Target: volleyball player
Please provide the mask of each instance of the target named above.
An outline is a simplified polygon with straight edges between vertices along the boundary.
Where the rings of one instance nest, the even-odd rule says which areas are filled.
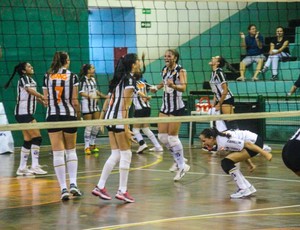
[[[139,80],[137,80],[137,90],[134,94],[133,102],[135,111],[134,112],[134,117],[137,118],[146,117],[150,117],[151,113],[151,107],[149,101],[152,97],[147,95],[147,86],[143,79],[142,78],[142,74],[145,73],[146,69],[144,61],[145,54],[143,53],[142,57],[143,67],[143,72],[142,70],[139,76],[138,75]],[[148,122],[143,124],[133,124],[133,128],[132,130],[139,145],[139,147],[136,153],[141,154],[144,150],[148,148],[148,147],[144,140],[142,134],[141,136],[140,130],[144,131],[143,132],[150,140],[153,144],[155,146],[149,150],[151,151],[158,152],[162,152],[163,150],[162,146],[159,143],[154,134],[151,130],[150,130]]]
[[[212,148],[215,144],[219,150],[223,150],[233,152],[228,155],[221,161],[221,165],[225,173],[230,174],[236,183],[238,188],[238,192],[231,194],[230,197],[234,199],[242,198],[250,195],[256,192],[256,190],[243,175],[239,169],[235,165],[236,163],[244,161],[255,156],[259,153],[264,156],[268,160],[272,160],[272,154],[262,149],[263,145],[262,139],[256,134],[246,130],[232,130],[223,132],[219,132],[216,128],[207,128],[202,131],[199,137],[203,144],[209,148]]]
[[[22,62],[15,66],[14,71],[9,80],[5,86],[6,90],[9,86],[16,73],[18,73],[20,77],[18,81],[17,90],[17,102],[14,113],[16,119],[18,123],[36,123],[34,116],[36,109],[36,104],[37,100],[43,104],[43,95],[37,92],[36,87],[37,85],[32,76],[34,74],[34,70],[30,63],[26,62]],[[29,176],[34,174],[41,175],[47,174],[47,172],[43,170],[39,164],[40,146],[42,142],[42,138],[40,132],[40,130],[36,129],[30,130],[24,130],[22,131],[24,142],[21,148],[20,164],[16,173],[19,176]],[[32,162],[31,168],[27,168],[27,160],[31,152]]]
[[[77,75],[68,70],[70,63],[70,59],[68,53],[61,51],[57,51],[54,55],[51,66],[47,73],[45,74],[43,87],[44,93],[44,98],[47,103],[47,122],[68,121],[73,121],[77,120],[77,114],[79,110],[78,95],[78,79]],[[54,127],[48,130],[50,140],[53,154],[53,163],[55,171],[61,190],[61,200],[69,200],[70,195],[67,188],[66,175],[66,167],[69,175],[70,185],[70,193],[74,196],[80,196],[82,195],[77,186],[77,174],[78,162],[76,150],[76,146],[77,128],[56,128]],[[65,157],[66,157],[67,168],[65,164]]]
[[[131,149],[131,141],[133,141],[132,133],[130,129],[129,125],[112,125],[107,126],[111,149],[111,154],[103,168],[101,176],[97,185],[92,192],[93,195],[105,200],[111,200],[111,196],[107,192],[105,185],[109,176],[115,165],[119,163],[119,187],[115,197],[116,198],[125,202],[131,203],[135,201],[129,194],[127,190],[127,185],[130,166],[132,154]],[[140,73],[140,61],[136,54],[131,53],[126,55],[119,60],[115,70],[114,76],[109,85],[109,90],[110,100],[107,99],[102,110],[106,110],[105,117],[104,119],[123,119],[127,118],[132,101],[134,93],[136,90],[136,81],[134,75]]]
[[[165,64],[162,70],[161,77],[162,75],[162,82],[158,85],[155,86],[150,89],[153,93],[160,89],[164,88],[163,99],[162,97],[163,102],[160,110],[159,117],[166,117],[183,116],[185,111],[185,105],[183,101],[182,96],[183,92],[185,92],[187,83],[187,77],[186,70],[182,66],[178,64],[179,58],[179,54],[176,50],[170,49],[165,52],[164,58]],[[181,123],[179,122],[172,122],[168,123],[158,123],[158,139],[170,150],[175,162],[175,165],[178,169],[173,181],[179,181],[185,174],[190,169],[189,165],[185,163],[184,153],[182,144],[178,136]],[[174,164],[170,169],[170,171],[174,169]]]
[[[300,129],[298,129],[295,133],[288,141],[284,146],[282,152],[282,159],[287,168],[288,168],[293,171],[296,175],[300,176]]]
[[[80,89],[79,93],[81,96],[81,110],[84,120],[92,120],[100,118],[100,111],[98,101],[101,98],[106,98],[107,96],[102,93],[97,89],[97,85],[96,80],[94,77],[95,73],[95,69],[93,65],[89,64],[84,64],[81,69],[79,74],[80,78]],[[99,131],[100,126],[87,126],[84,131],[85,149],[85,154],[91,154],[91,152],[99,152],[99,150],[95,144],[96,137]]]
[[[212,70],[210,82],[209,81],[212,91],[214,94],[213,104],[216,111],[220,111],[222,115],[223,114],[233,114],[234,112],[234,97],[228,86],[226,77],[222,69],[224,67],[225,63],[225,59],[221,56],[216,56],[211,58],[211,60],[208,65],[210,65]],[[228,121],[224,121],[226,125],[227,129],[237,129],[238,127],[237,122],[234,120],[226,120]]]

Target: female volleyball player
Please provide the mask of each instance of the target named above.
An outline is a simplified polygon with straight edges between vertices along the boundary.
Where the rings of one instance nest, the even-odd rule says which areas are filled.
[[[128,194],[127,187],[128,177],[132,154],[131,149],[131,141],[133,141],[132,133],[130,129],[129,125],[111,125],[107,126],[111,149],[111,154],[103,168],[101,176],[97,185],[92,192],[93,195],[105,200],[111,200],[111,196],[107,192],[105,186],[107,180],[111,172],[116,164],[119,163],[119,188],[115,196],[115,198],[131,203],[135,200]],[[121,58],[116,66],[114,76],[109,85],[109,91],[110,99],[105,102],[103,109],[106,110],[105,117],[104,119],[121,119],[128,118],[128,115],[134,93],[136,90],[136,83],[134,75],[140,73],[140,61],[137,55],[130,53]]]
[[[33,116],[36,110],[36,102],[37,100],[43,103],[43,95],[37,92],[36,89],[37,84],[32,77],[34,70],[30,63],[26,62],[22,62],[15,66],[14,71],[9,80],[5,85],[5,89],[7,89],[16,73],[18,73],[20,77],[17,88],[17,103],[15,109],[15,118],[18,123],[35,123],[36,121]],[[42,140],[40,132],[37,128],[32,130],[23,130],[22,133],[24,138],[24,142],[21,151],[20,163],[18,169],[16,173],[19,176],[27,176],[35,174],[40,175],[47,174],[47,172],[43,170],[39,164],[39,159],[40,147]],[[27,166],[27,161],[31,151],[32,163],[30,170]]]
[[[209,82],[213,93],[214,93],[213,105],[214,105],[216,111],[220,111],[222,115],[223,114],[233,114],[234,112],[234,97],[231,91],[229,90],[226,77],[222,69],[224,67],[225,63],[225,59],[221,56],[216,56],[211,58],[211,60],[208,65],[210,65],[212,70],[210,82]],[[224,121],[226,125],[227,129],[237,129],[238,127],[237,122],[233,120],[229,120],[231,121]]]
[[[199,137],[203,144],[209,148],[214,147],[212,146],[217,145],[218,150],[223,150],[233,152],[228,155],[221,161],[221,165],[224,171],[228,174],[230,174],[236,183],[238,188],[238,192],[231,194],[231,198],[236,199],[245,197],[250,195],[256,192],[256,188],[248,182],[241,172],[235,165],[236,163],[244,161],[250,158],[255,156],[259,153],[264,156],[268,160],[272,160],[272,154],[263,150],[263,142],[261,138],[256,134],[246,130],[232,130],[223,132],[219,132],[216,128],[207,128],[202,131]]]
[[[134,95],[133,102],[135,111],[134,112],[134,116],[135,118],[146,117],[150,117],[151,113],[151,107],[149,101],[152,98],[149,96],[147,96],[147,86],[145,81],[143,80],[142,75],[146,70],[145,64],[144,61],[145,55],[143,52],[142,56],[143,68],[139,76],[135,76],[137,79],[137,90]],[[144,140],[142,134],[141,136],[140,130],[144,131],[143,132],[150,140],[153,144],[155,146],[149,150],[152,151],[157,152],[161,152],[164,150],[163,149],[157,140],[154,134],[151,130],[150,130],[148,122],[143,124],[133,124],[133,128],[132,130],[139,145],[139,147],[136,153],[141,154],[144,150],[148,148],[148,147]]]
[[[162,82],[158,85],[151,87],[150,91],[155,92],[160,89],[164,88],[163,98],[163,102],[160,110],[159,117],[169,117],[180,116],[184,115],[185,109],[185,105],[183,101],[182,96],[183,92],[185,92],[187,83],[187,77],[186,70],[178,64],[179,58],[179,54],[176,50],[170,49],[165,52],[164,61],[165,59],[165,65],[162,70],[161,77],[162,75]],[[175,162],[175,165],[178,169],[173,181],[179,181],[185,174],[190,169],[189,165],[185,163],[183,148],[182,144],[178,136],[179,131],[181,123],[179,122],[172,122],[168,123],[158,123],[158,139],[170,150]],[[170,169],[170,171],[174,169],[173,165]]]
[[[300,129],[298,129],[292,137],[288,141],[284,146],[282,152],[282,158],[285,165],[297,175],[300,176]]]
[[[78,95],[78,79],[77,75],[68,70],[70,63],[69,55],[65,52],[59,51],[54,54],[51,66],[47,73],[45,74],[43,87],[44,93],[44,98],[47,103],[47,122],[66,121],[73,121],[77,120],[77,114],[79,110]],[[53,156],[53,163],[55,171],[61,190],[61,200],[68,200],[70,195],[67,188],[66,175],[66,167],[68,172],[70,181],[70,193],[74,196],[80,196],[82,195],[77,186],[77,174],[78,162],[76,150],[76,144],[77,128],[53,128],[48,130],[48,132],[52,148]],[[67,168],[65,164],[65,156],[66,158]]]
[[[80,89],[79,93],[81,96],[81,110],[84,120],[92,120],[100,118],[100,110],[98,104],[98,100],[101,98],[106,98],[106,96],[97,89],[97,85],[96,81],[94,77],[95,73],[95,69],[93,65],[89,64],[84,64],[81,69],[79,74],[80,78]],[[100,128],[99,126],[87,126],[84,132],[85,150],[85,154],[91,154],[91,152],[99,152],[99,150],[95,144],[95,140]]]

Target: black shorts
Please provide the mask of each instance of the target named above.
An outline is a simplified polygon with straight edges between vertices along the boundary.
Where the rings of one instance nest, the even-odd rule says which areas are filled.
[[[298,140],[289,140],[284,146],[282,152],[282,159],[287,168],[288,168],[294,172],[300,172],[300,141]]]
[[[257,139],[255,143],[254,144],[262,148],[263,148],[263,141],[261,137],[257,136]],[[245,148],[250,156],[251,157],[253,157],[257,155],[258,153],[253,151],[246,148]]]
[[[33,121],[34,120],[36,119],[32,116],[34,115],[28,114],[26,115],[15,115],[15,118],[18,123],[29,123]]]
[[[78,118],[74,116],[60,115],[49,115],[46,120],[48,121],[46,122],[50,122],[67,121],[76,121],[77,119]],[[54,128],[52,129],[48,129],[48,133],[57,132],[62,131],[66,133],[75,133],[77,132],[77,128]]]
[[[94,112],[82,113],[83,117],[85,115],[91,115],[97,112],[101,113],[99,112],[101,111],[92,111]]]
[[[159,112],[166,115],[180,116],[184,116],[185,114],[185,107],[184,107],[180,109],[172,112],[166,113],[162,111]]]
[[[230,105],[234,106],[234,97],[232,97],[228,99],[223,101],[222,105],[225,104],[226,105]],[[219,102],[217,100],[215,105]]]
[[[107,130],[110,132],[118,133],[123,132],[126,130],[122,129],[116,128],[116,126],[106,126]]]
[[[135,109],[134,116],[134,117],[138,118],[139,117],[150,117],[151,113],[151,109],[149,108],[142,108],[144,109],[136,110]]]

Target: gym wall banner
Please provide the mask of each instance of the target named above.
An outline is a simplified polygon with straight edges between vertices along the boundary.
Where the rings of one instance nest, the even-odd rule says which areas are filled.
[[[15,152],[14,151],[14,142],[13,137],[11,131],[0,131],[0,144],[1,142],[0,149],[0,154],[11,153]],[[3,104],[3,103],[0,102],[0,124],[8,124],[8,122]]]

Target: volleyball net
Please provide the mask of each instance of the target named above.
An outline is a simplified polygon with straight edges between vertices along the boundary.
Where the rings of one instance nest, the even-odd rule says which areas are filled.
[[[201,97],[206,96],[212,99],[211,91],[207,83],[210,79],[211,69],[208,64],[212,56],[222,55],[227,61],[224,71],[228,80],[228,86],[235,96],[237,113],[250,113],[254,116],[262,112],[269,112],[270,117],[264,118],[267,132],[273,133],[273,126],[290,127],[298,125],[299,118],[295,116],[285,117],[285,114],[299,110],[299,97],[297,92],[291,96],[287,95],[294,83],[298,79],[300,63],[299,54],[300,23],[299,16],[300,2],[276,1],[257,2],[253,1],[162,1],[74,0],[20,1],[7,0],[1,1],[0,40],[1,49],[0,68],[2,79],[0,83],[0,99],[4,105],[9,122],[14,125],[15,121],[13,113],[17,95],[17,76],[13,81],[9,89],[4,90],[4,85],[13,71],[15,65],[24,61],[30,62],[35,70],[35,78],[40,92],[44,73],[49,69],[54,52],[61,50],[69,52],[71,63],[70,69],[77,74],[83,64],[90,63],[95,66],[98,89],[105,94],[108,90],[108,83],[112,76],[116,62],[121,56],[127,53],[145,53],[146,72],[142,77],[151,85],[158,84],[161,80],[160,72],[164,64],[163,56],[166,50],[170,48],[179,50],[180,55],[180,63],[187,71],[187,89],[183,96],[187,106],[186,117],[190,116],[192,111],[196,110],[195,105]],[[247,81],[241,82],[235,81],[239,74],[239,64],[245,52],[240,45],[240,32],[247,34],[247,28],[249,24],[255,24],[260,33],[264,38],[264,55],[269,52],[270,43],[275,34],[277,26],[282,26],[290,43],[289,47],[292,58],[280,61],[278,69],[278,81],[270,81],[272,74],[271,70],[259,76],[260,80],[255,82],[250,81],[256,68],[255,64],[246,70]],[[161,103],[162,90],[151,99],[152,113],[151,119],[156,119]],[[46,109],[41,106],[37,106],[36,118],[40,123],[45,120]],[[181,131],[181,135],[186,135],[188,128],[189,119]],[[212,119],[193,115],[190,119]],[[74,123],[80,127],[84,127],[84,121]],[[271,117],[275,112],[281,112],[278,117]],[[259,110],[252,108],[259,101]],[[275,135],[269,134],[270,139]],[[12,130],[16,126],[9,126]],[[103,101],[100,100],[100,108]]]

